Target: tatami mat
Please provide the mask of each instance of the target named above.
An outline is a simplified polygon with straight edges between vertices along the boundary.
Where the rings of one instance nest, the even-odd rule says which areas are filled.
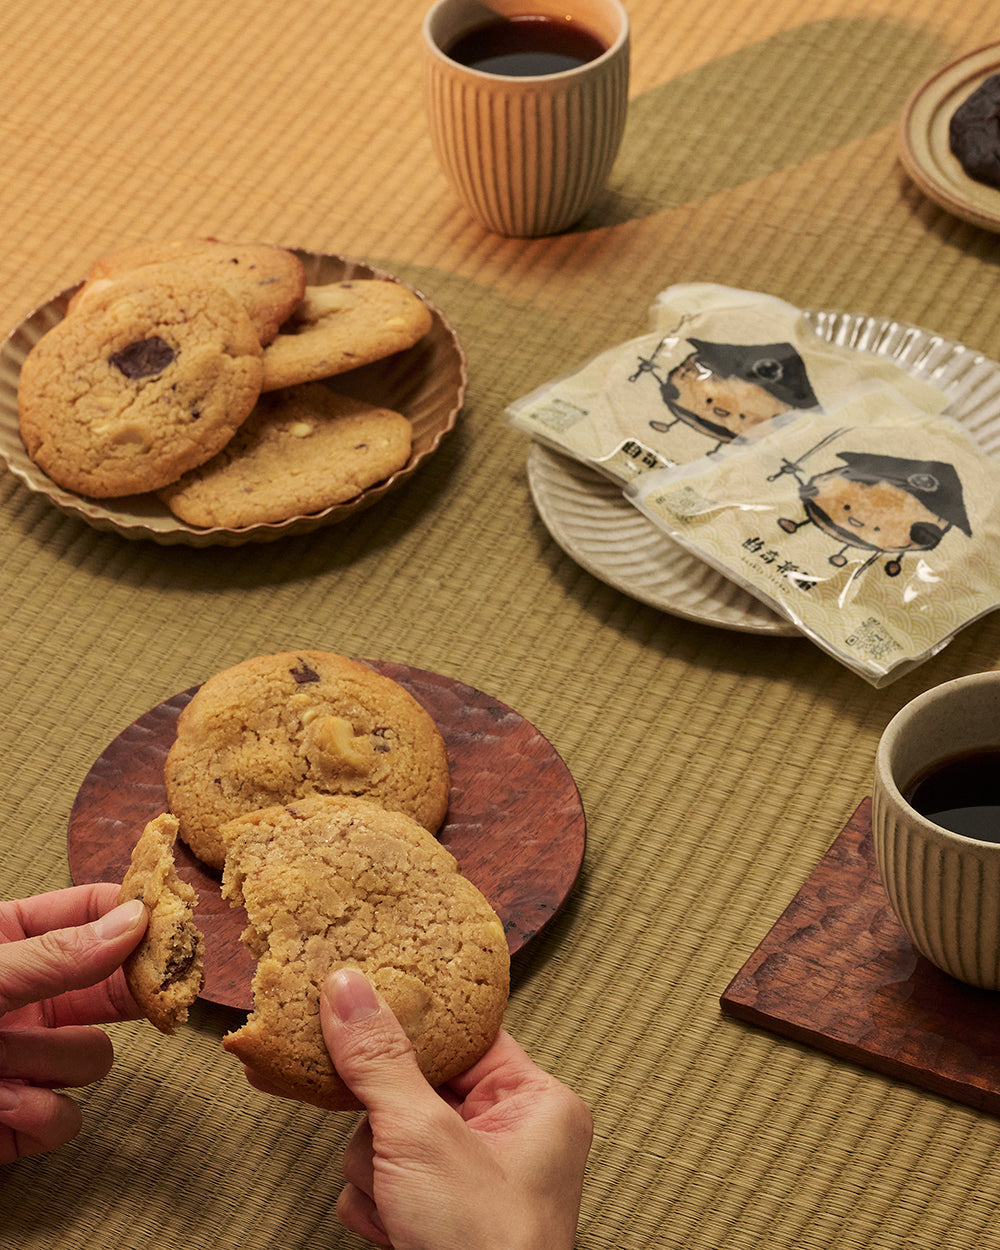
[[[896,162],[896,120],[913,85],[939,65],[996,37],[1000,4],[810,0],[686,5],[630,0],[635,45],[631,121],[609,192],[577,231],[556,239],[520,242],[486,236],[454,203],[433,162],[420,108],[419,27],[423,6],[415,1],[183,0],[168,6],[38,0],[3,12],[0,318],[5,331],[113,244],[202,232],[361,256],[414,282],[448,313],[469,355],[470,389],[458,426],[411,484],[371,511],[307,537],[233,549],[162,548],[95,532],[0,476],[2,838],[0,893],[7,898],[67,884],[65,824],[77,787],[104,745],[147,709],[245,656],[301,645],[394,660],[453,676],[514,707],[552,741],[575,775],[589,819],[585,870],[562,916],[517,960],[508,1027],[595,1108],[596,1133],[578,1244],[587,1250],[816,1250],[873,1247],[925,1250],[996,1245],[998,1121],[723,1017],[717,999],[867,792],[876,737],[902,702],[933,683],[1000,663],[1000,625],[988,618],[911,676],[877,692],[802,640],[743,635],[661,614],[600,583],[562,554],[533,511],[525,474],[526,443],[503,418],[504,405],[604,347],[644,330],[648,303],[668,283],[704,279],[773,292],[803,306],[895,316],[1000,355],[995,237],[949,218],[915,191]],[[85,1130],[68,1148],[0,1172],[0,1246],[27,1250],[123,1247],[356,1247],[334,1218],[341,1150],[352,1121],[253,1094],[218,1044],[231,1013],[204,1003],[174,1040],[140,1024],[113,1028],[118,1062],[109,1078],[82,1094]]]

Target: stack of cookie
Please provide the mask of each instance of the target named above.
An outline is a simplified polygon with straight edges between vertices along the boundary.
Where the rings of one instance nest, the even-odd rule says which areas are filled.
[[[412,431],[406,416],[337,393],[322,381],[414,346],[431,328],[432,313],[416,293],[393,280],[360,279],[309,288],[302,263],[292,251],[271,245],[195,239],[126,247],[99,260],[70,301],[65,318],[40,339],[23,362],[18,389],[19,428],[29,456],[58,486],[100,499],[155,493],[180,520],[195,526],[234,528],[309,514],[347,500],[404,466],[411,455]]]
[[[222,872],[222,895],[249,914],[243,940],[257,961],[253,985],[255,1010],[243,1027],[223,1038],[225,1048],[285,1090],[320,1106],[343,1108],[354,1104],[329,1061],[317,1018],[320,986],[329,973],[345,965],[361,969],[388,1001],[411,1038],[422,1071],[435,1085],[466,1069],[487,1050],[500,1026],[509,988],[509,954],[503,926],[491,906],[434,836],[446,817],[450,787],[446,746],[430,715],[401,685],[360,663],[328,652],[303,651],[256,657],[218,674],[203,685],[182,712],[164,771],[170,813],[150,823],[135,850],[127,897],[143,896],[160,919],[129,963],[130,986],[151,1020],[169,1032],[178,1024],[177,995],[192,1003],[200,989],[200,960],[192,933],[192,902],[167,866],[178,834],[205,864]]]

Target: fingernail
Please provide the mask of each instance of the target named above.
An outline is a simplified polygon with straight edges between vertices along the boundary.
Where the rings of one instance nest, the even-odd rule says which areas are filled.
[[[137,927],[145,911],[144,903],[139,899],[134,899],[116,907],[94,922],[92,928],[94,933],[99,939],[106,940],[121,936]]]
[[[361,1022],[378,1013],[379,1005],[374,991],[363,974],[353,969],[341,969],[329,977],[324,986],[324,992],[328,997],[335,1015],[342,1024],[348,1025]]]
[[[21,1095],[18,1087],[12,1085],[0,1084],[0,1111],[12,1111],[18,1109],[21,1103]]]

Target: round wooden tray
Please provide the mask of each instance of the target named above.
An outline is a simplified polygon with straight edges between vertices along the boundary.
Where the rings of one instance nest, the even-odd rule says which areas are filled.
[[[449,811],[438,838],[456,858],[461,872],[482,890],[504,924],[511,954],[518,952],[548,924],[565,902],[582,867],[587,827],[580,794],[567,767],[551,744],[523,717],[489,696],[454,679],[398,663],[364,660],[370,667],[403,685],[427,710],[438,724],[448,749],[451,784]],[[78,792],[68,822],[68,859],[74,884],[122,880],[130,862],[131,852],[147,821],[167,809],[163,777],[165,758],[175,738],[177,717],[198,688],[193,686],[152,708],[115,738],[93,764]],[[206,979],[202,998],[249,1012],[254,961],[239,939],[246,922],[245,912],[221,899],[220,878],[178,841],[175,858],[180,876],[194,884],[200,896],[195,918],[206,941]]]

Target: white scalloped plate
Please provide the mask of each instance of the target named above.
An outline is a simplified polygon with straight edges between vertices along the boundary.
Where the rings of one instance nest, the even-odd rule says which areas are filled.
[[[599,579],[639,601],[676,616],[733,630],[766,635],[795,636],[796,627],[679,546],[629,503],[615,484],[593,470],[532,442],[527,461],[529,487],[539,515],[555,541],[578,564]],[[948,398],[947,413],[959,421],[987,454],[1000,457],[1000,364],[961,344],[917,327],[887,319],[823,311],[806,313],[814,329],[825,339],[851,349],[886,357],[915,377],[938,386]]]
[[[0,458],[29,489],[48,498],[56,507],[101,531],[117,533],[129,539],[147,539],[163,545],[234,546],[311,532],[368,508],[411,477],[454,426],[463,403],[467,382],[466,360],[458,337],[439,309],[418,291],[433,315],[432,328],[417,345],[390,358],[337,377],[334,389],[407,415],[413,425],[413,445],[409,461],[398,472],[349,501],[306,516],[291,517],[284,521],[237,528],[199,528],[180,521],[153,495],[110,500],[91,499],[60,488],[29,459],[18,430],[17,389],[22,362],[35,343],[65,315],[66,304],[76,287],[68,288],[24,319],[0,346]],[[309,285],[328,284],[351,278],[395,279],[391,274],[343,256],[291,249],[304,263]]]

